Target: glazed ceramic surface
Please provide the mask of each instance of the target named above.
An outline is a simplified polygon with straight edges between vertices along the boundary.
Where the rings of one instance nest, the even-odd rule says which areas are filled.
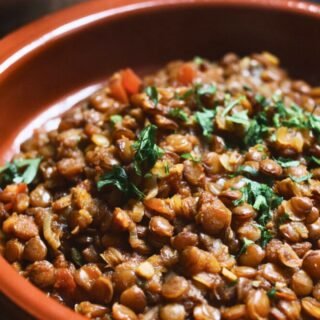
[[[144,1],[122,0],[106,1],[90,1],[45,18],[25,27],[0,41],[0,162],[8,160],[21,141],[31,133],[32,129],[43,124],[48,128],[55,126],[55,121],[49,121],[78,101],[86,97],[109,75],[115,70],[130,66],[140,74],[154,69],[173,59],[187,59],[197,55],[211,59],[215,59],[230,51],[234,51],[240,55],[267,50],[276,54],[293,77],[302,77],[314,83],[320,83],[320,6],[295,1],[263,0],[165,0]],[[83,319],[79,315],[51,300],[19,275],[0,257],[0,289],[18,305],[39,319],[51,320],[74,319]]]

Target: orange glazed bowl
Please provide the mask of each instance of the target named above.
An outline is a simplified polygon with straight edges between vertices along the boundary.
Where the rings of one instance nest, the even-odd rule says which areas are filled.
[[[293,76],[302,77],[311,82],[320,82],[320,7],[309,3],[293,1],[265,0],[155,0],[148,1],[126,0],[102,1],[89,1],[44,18],[13,33],[0,41],[0,131],[1,135],[0,154],[1,163],[9,159],[24,138],[36,127],[62,112],[78,101],[90,95],[105,78],[117,69],[131,67],[141,74],[154,69],[170,60],[191,58],[197,55],[214,60],[230,50],[240,55],[267,50],[277,55]],[[21,276],[0,256],[0,290],[17,305],[38,319],[49,320],[79,320],[84,318],[49,298]]]

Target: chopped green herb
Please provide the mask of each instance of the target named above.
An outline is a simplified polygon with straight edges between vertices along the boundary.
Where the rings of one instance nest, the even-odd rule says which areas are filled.
[[[287,158],[280,157],[277,159],[275,159],[276,161],[281,167],[286,168],[291,167],[295,167],[299,165],[300,163],[300,161],[296,160],[287,159]]]
[[[244,166],[240,166],[237,170],[237,173],[240,173],[247,174],[251,176],[257,176],[259,172],[254,168],[250,166],[246,165],[242,165]]]
[[[177,97],[178,99],[185,100],[191,96],[194,96],[194,98],[196,102],[199,107],[203,107],[202,100],[203,97],[209,95],[214,95],[216,92],[216,86],[212,84],[206,84],[196,83],[193,88],[185,92],[181,97]]]
[[[73,247],[72,249],[71,247],[71,257],[74,263],[79,267],[80,267],[84,264],[83,261],[81,254],[77,249]]]
[[[312,177],[312,173],[310,173],[304,176],[298,177],[297,177],[290,175],[289,176],[291,180],[297,183],[298,183],[302,182],[307,181]]]
[[[270,299],[274,299],[276,297],[277,291],[274,287],[268,291],[267,294]]]
[[[170,169],[168,163],[169,162],[165,162],[164,166],[165,172],[167,175],[170,173]]]
[[[200,97],[204,96],[205,95],[212,95],[216,93],[216,86],[215,86],[212,84],[205,84],[201,85],[197,84],[196,87],[196,94]]]
[[[260,244],[263,249],[273,237],[270,231],[271,230],[266,229],[266,227],[264,226],[258,225],[259,229],[260,227],[261,233]]]
[[[142,199],[144,195],[134,184],[130,182],[127,173],[124,168],[118,165],[114,165],[111,171],[112,172],[109,172],[100,177],[99,181],[97,183],[97,187],[100,191],[103,187],[108,186],[114,186],[126,196],[130,198],[130,197],[134,197],[140,199]]]
[[[195,56],[193,60],[194,63],[198,65],[201,65],[204,61],[204,59],[198,56]]]
[[[246,238],[244,238],[242,239],[243,243],[243,244],[238,254],[238,256],[239,256],[246,253],[248,246],[251,246],[249,245],[254,244],[254,241],[250,240]]]
[[[181,158],[188,160],[190,160],[197,163],[200,162],[201,162],[201,160],[199,157],[198,159],[194,157],[191,153],[183,153],[185,154],[181,154]]]
[[[236,279],[234,280],[230,282],[229,282],[227,286],[229,287],[233,287],[234,286],[238,283],[238,279]]]
[[[266,107],[268,104],[267,99],[263,96],[259,94],[256,94],[255,97],[255,101],[263,107]]]
[[[172,117],[177,118],[185,122],[189,121],[188,120],[188,114],[187,116],[186,112],[179,108],[174,108],[169,111],[168,115]]]
[[[269,131],[268,124],[267,116],[265,112],[263,111],[254,116],[256,117],[250,121],[248,128],[245,134],[244,141],[245,145],[251,147],[249,146],[253,146],[257,144],[261,144],[264,140],[266,136]]]
[[[247,112],[247,110],[245,110],[240,112],[239,112],[231,116],[227,116],[226,119],[234,123],[241,124],[245,126],[249,126],[249,122],[250,122]]]
[[[148,96],[154,104],[156,107],[159,101],[158,92],[156,88],[157,87],[151,86],[147,86],[149,87],[146,87],[144,91]]]
[[[142,130],[137,141],[135,142],[133,146],[136,151],[133,164],[136,172],[140,176],[142,173],[143,169],[147,169],[152,167],[159,158],[163,155],[163,151],[156,143],[156,135],[157,127],[154,125],[149,125]]]
[[[252,88],[246,84],[245,84],[242,86],[245,91],[252,91]]]
[[[30,184],[34,179],[36,177],[41,160],[41,158],[35,158],[33,159],[17,159],[10,163],[8,163],[4,166],[0,168],[0,185],[5,186],[11,183],[23,183]]]
[[[110,117],[110,121],[114,126],[117,122],[118,123],[122,122],[123,117],[120,115],[113,115]]]
[[[282,202],[283,198],[276,195],[273,191],[268,185],[256,182],[246,178],[244,178],[246,185],[239,190],[242,192],[242,197],[238,200],[234,201],[234,205],[238,205],[242,203],[246,202],[252,205],[259,213],[258,222],[264,227],[271,218],[271,210],[277,208],[281,202]]]
[[[278,224],[281,225],[288,221],[289,219],[289,215],[288,213],[284,213],[278,220]]]
[[[320,159],[314,156],[311,156],[310,160],[311,158],[311,162],[312,161],[318,165],[320,165]]]
[[[207,109],[203,109],[203,111],[199,111],[195,113],[195,118],[198,124],[201,126],[203,135],[206,137],[209,137],[211,133],[212,134],[214,129],[213,120],[215,116],[216,112],[213,110]]]
[[[223,111],[221,115],[223,116],[221,117],[224,117],[237,105],[246,98],[243,96],[240,97],[234,100],[229,102]]]

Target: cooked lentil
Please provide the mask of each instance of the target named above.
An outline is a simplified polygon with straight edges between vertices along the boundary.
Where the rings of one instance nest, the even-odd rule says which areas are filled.
[[[187,62],[180,61],[172,62],[155,74],[141,80],[130,68],[115,73],[104,88],[62,115],[59,127],[49,132],[39,129],[25,142],[12,161],[0,169],[0,197],[1,251],[6,259],[24,276],[50,296],[90,319],[103,320],[181,320],[185,319],[206,320],[320,319],[320,106],[320,87],[314,87],[301,80],[292,80],[279,65],[279,58],[265,52],[240,58],[232,53],[213,63],[199,57]]]

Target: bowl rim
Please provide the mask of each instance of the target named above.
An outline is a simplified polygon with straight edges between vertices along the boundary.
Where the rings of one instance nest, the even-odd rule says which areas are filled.
[[[320,5],[294,0],[178,0],[116,0],[112,1],[94,0],[75,5],[44,17],[29,24],[6,36],[0,40],[0,83],[12,72],[34,55],[50,43],[89,26],[103,20],[110,20],[125,17],[141,11],[148,12],[171,7],[184,6],[197,7],[202,6],[254,8],[289,12],[320,19]],[[21,308],[38,319],[53,320],[80,320],[85,318],[55,301],[16,272],[4,258],[0,255],[0,291]]]

